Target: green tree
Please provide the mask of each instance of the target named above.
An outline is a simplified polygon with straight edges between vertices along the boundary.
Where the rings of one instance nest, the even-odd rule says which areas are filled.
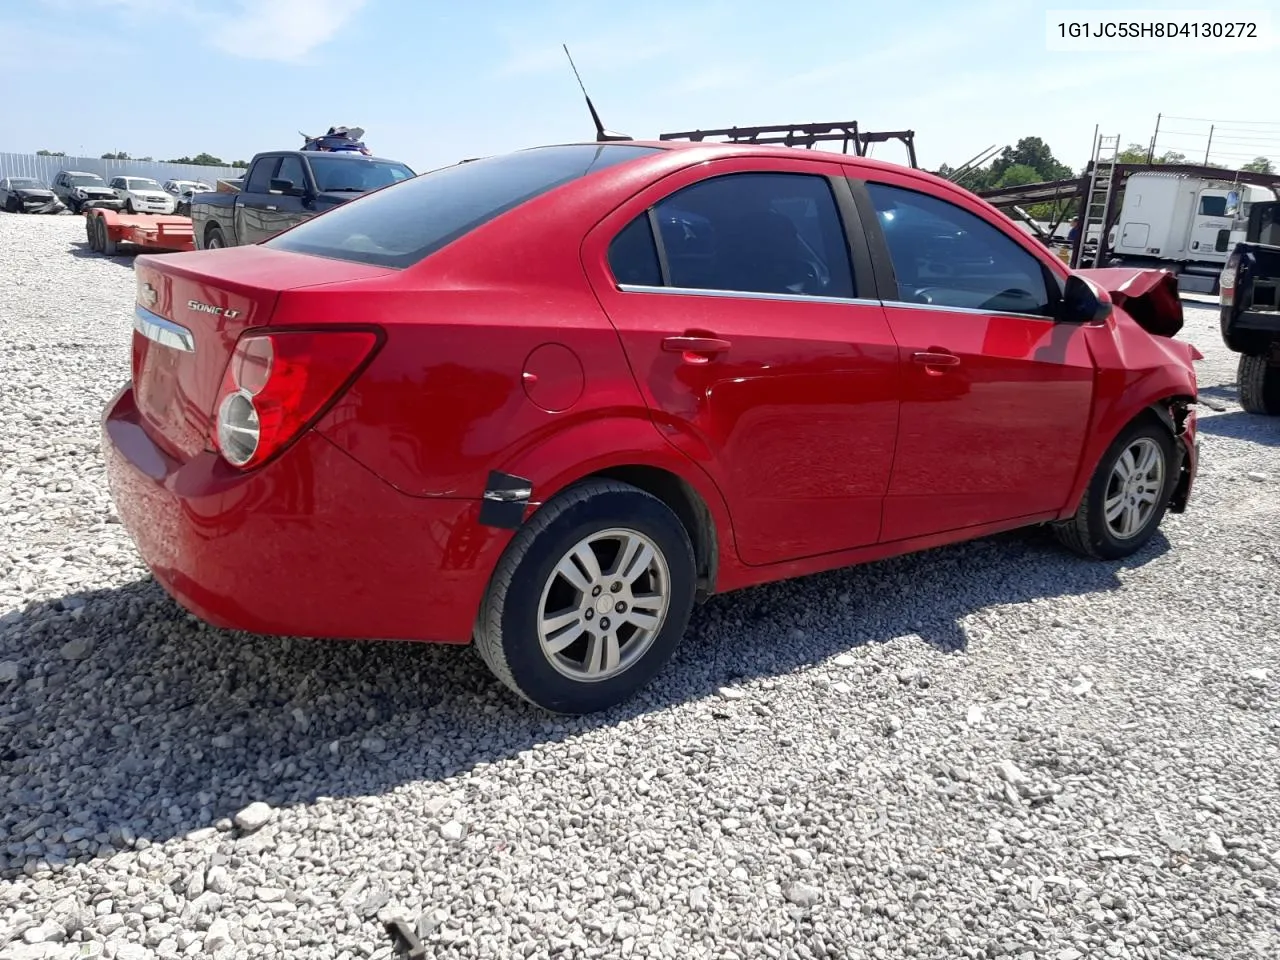
[[[1244,171],[1267,174],[1272,174],[1277,171],[1272,161],[1266,157],[1260,156],[1240,167]]]
[[[62,151],[52,151],[45,149],[36,150],[36,155],[41,156],[66,156],[66,153]]]
[[[106,160],[128,160],[132,159],[127,152],[119,151],[121,152],[110,152],[102,154],[100,158]]]
[[[1121,163],[1134,164],[1144,164],[1148,162],[1148,155],[1150,148],[1136,143],[1132,143],[1118,153],[1117,161]],[[1152,162],[1156,164],[1180,164],[1188,162],[1185,154],[1175,151],[1166,151],[1153,157]]]
[[[180,157],[167,162],[178,163],[193,165],[210,166],[226,166],[230,165],[219,158],[206,152],[202,152],[193,157],[187,156]]]
[[[1010,167],[1023,166],[1036,172],[1042,180],[1047,181],[1067,178],[1073,175],[1071,168],[1060,162],[1054,157],[1049,146],[1040,137],[1023,137],[1012,147],[1006,146],[999,156],[991,163],[991,169],[998,179]]]
[[[1020,163],[1006,167],[997,176],[994,185],[998,187],[1018,186],[1028,184],[1041,182],[1045,179],[1041,172],[1029,165]]]

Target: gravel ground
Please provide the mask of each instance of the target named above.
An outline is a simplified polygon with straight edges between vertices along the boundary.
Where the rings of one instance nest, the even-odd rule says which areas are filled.
[[[97,446],[98,414],[127,371],[133,276],[129,260],[88,255],[78,218],[0,217],[0,908],[0,957],[392,957],[380,920],[400,914],[419,926],[431,957],[757,957],[1274,958],[1280,950],[1280,575],[1280,423],[1244,415],[1234,403],[1234,359],[1220,344],[1213,309],[1189,304],[1186,336],[1203,351],[1203,469],[1192,507],[1133,561],[1105,565],[1070,558],[1039,533],[1023,533],[716,599],[699,613],[678,661],[639,704],[582,722],[548,719],[504,692],[467,649],[268,640],[202,628],[149,582],[110,506]]]

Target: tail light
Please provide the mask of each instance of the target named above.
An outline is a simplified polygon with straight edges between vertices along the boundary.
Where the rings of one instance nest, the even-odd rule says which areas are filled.
[[[379,338],[373,331],[328,330],[307,332],[291,331],[246,335],[239,340],[226,369],[215,405],[214,442],[218,453],[233,466],[246,470],[259,466],[281,450],[324,412],[372,355]]]
[[[1220,300],[1222,306],[1231,306],[1233,302],[1234,287],[1241,258],[1238,247],[1228,257],[1219,278]]]

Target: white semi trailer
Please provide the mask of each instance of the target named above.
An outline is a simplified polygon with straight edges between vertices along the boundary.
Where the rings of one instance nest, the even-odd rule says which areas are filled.
[[[1143,171],[1131,174],[1126,181],[1119,217],[1108,234],[1108,249],[1112,263],[1159,266],[1175,270],[1182,291],[1217,294],[1219,275],[1233,248],[1246,237],[1249,212],[1254,203],[1277,200],[1276,192],[1270,188],[1180,174]]]

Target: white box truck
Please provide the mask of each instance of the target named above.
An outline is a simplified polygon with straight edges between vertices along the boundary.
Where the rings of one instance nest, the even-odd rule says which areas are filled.
[[[1275,192],[1269,188],[1171,173],[1139,172],[1128,176],[1118,219],[1108,234],[1109,255],[1117,264],[1171,267],[1178,275],[1179,286],[1182,291],[1217,294],[1220,272],[1232,250],[1246,235],[1249,213],[1254,203],[1277,200]]]

